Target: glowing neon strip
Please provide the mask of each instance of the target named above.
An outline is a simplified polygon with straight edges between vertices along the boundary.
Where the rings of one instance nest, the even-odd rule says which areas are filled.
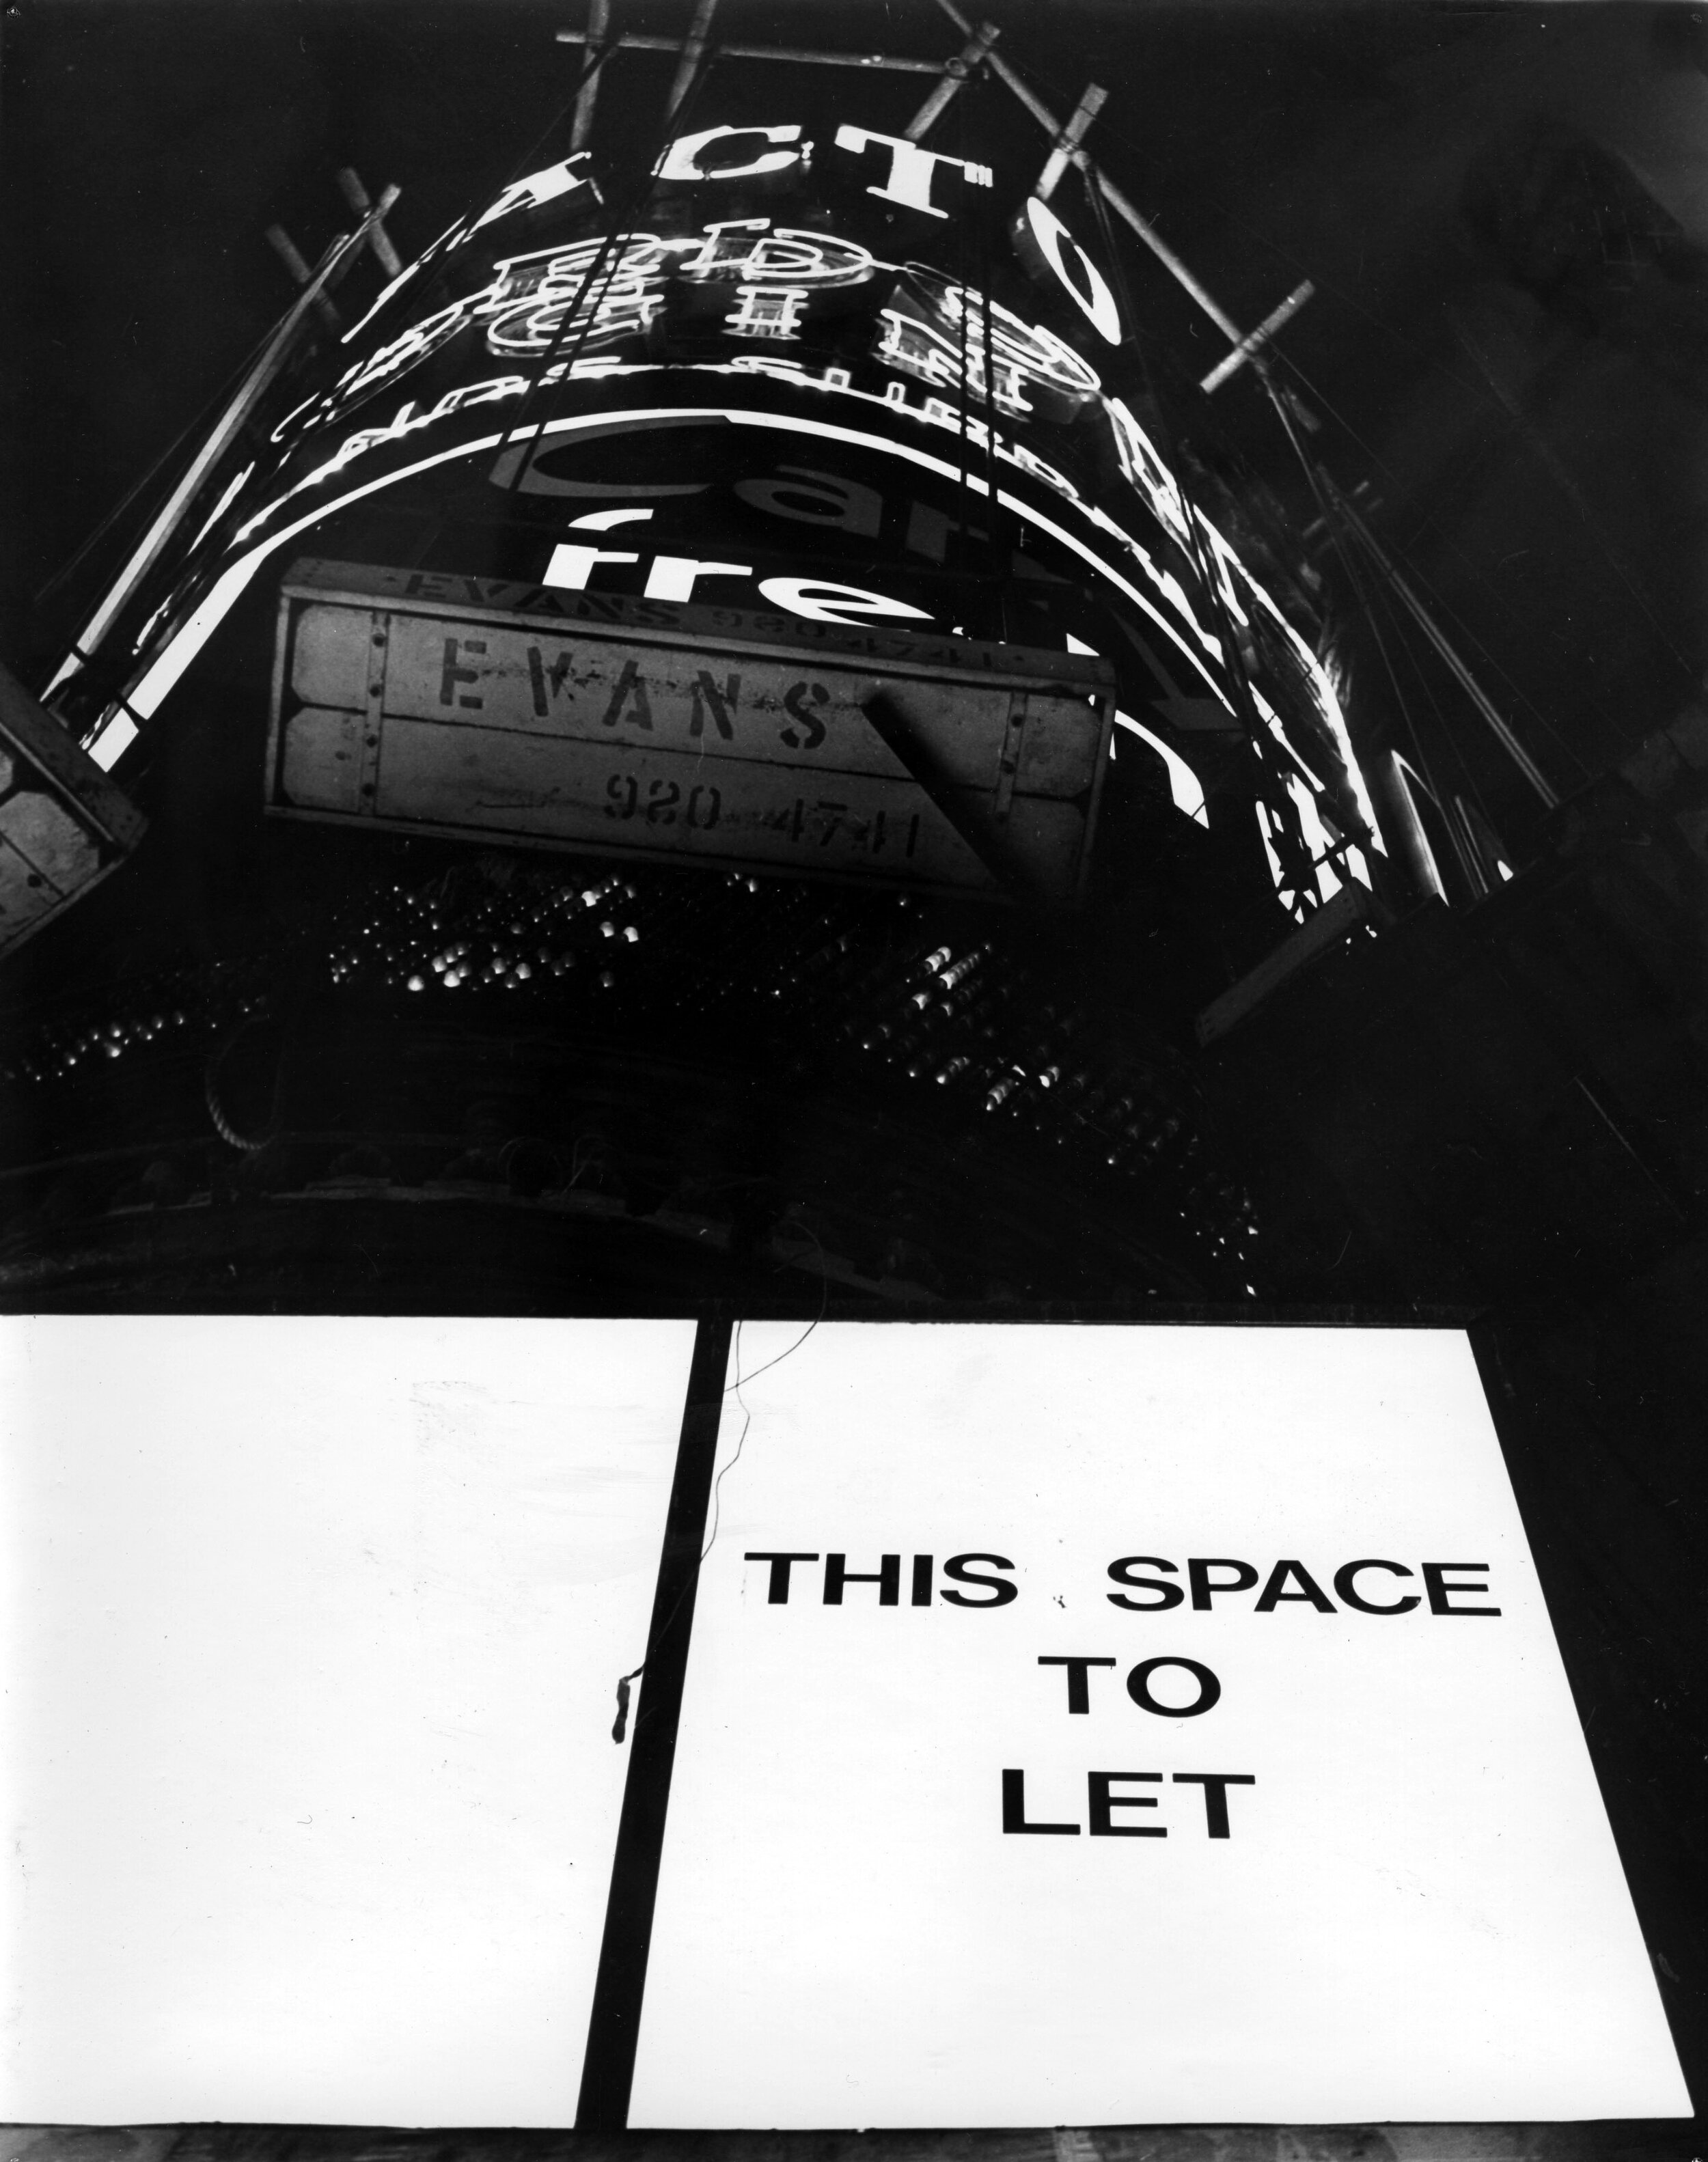
[[[417,257],[385,285],[358,321],[342,336],[340,344],[350,344],[406,283],[446,248],[447,243],[459,243],[465,236],[459,220],[448,227]]]
[[[1224,598],[1232,613],[1243,622],[1246,619],[1239,601],[1237,584],[1244,584],[1291,644],[1314,688],[1317,702],[1329,729],[1360,812],[1378,852],[1387,853],[1375,810],[1335,695],[1319,661],[1211,521],[1194,509],[1186,514],[1209,544],[1220,577]],[[1186,511],[1174,475],[1165,467],[1146,436],[1120,401],[1101,399],[1130,484],[1149,499],[1150,507],[1167,529],[1173,530],[1169,509]],[[1190,624],[1206,652],[1226,666],[1226,657],[1220,642],[1199,623],[1188,598],[1175,579],[1160,573],[1147,551],[1114,522],[1100,505],[1084,504],[1069,488],[1068,497],[1093,524],[1112,536],[1142,561],[1152,579]],[[1225,705],[1226,701],[1196,653],[1181,640],[1172,623],[1083,546],[1034,512],[1033,520],[1129,594],[1199,672],[1214,696]],[[427,319],[428,323],[440,321],[444,315],[464,312],[470,321],[494,305],[493,296],[505,276],[518,266],[560,259],[567,262],[602,243],[586,242],[535,250],[494,265],[494,282],[478,293],[454,302],[438,316]],[[354,330],[346,333],[342,342],[347,343],[389,298],[449,242],[457,244],[497,214],[495,206],[467,231],[455,224],[389,285]],[[1101,391],[1099,379],[1073,348],[1041,327],[1026,324],[1022,319],[993,303],[992,316],[1016,326],[1035,342],[1066,354],[1089,377],[1089,386],[1094,394]],[[692,245],[700,245],[703,255],[709,236],[712,246],[718,245],[725,226],[718,223],[703,229],[702,235],[661,240],[651,235],[638,236],[664,254],[680,253]],[[761,231],[751,237],[754,247],[761,248],[770,240],[807,238],[792,228],[771,229],[767,220],[741,221],[743,227],[759,226]],[[934,275],[929,282],[960,305],[965,316],[974,296],[967,289]],[[1167,477],[1168,502],[1159,504],[1154,483],[1138,478],[1152,464]],[[833,384],[827,381],[810,386],[876,402],[872,393],[855,391],[845,380]],[[1042,370],[1016,361],[1012,364],[1030,378],[1050,382],[1058,380],[1047,368]],[[551,282],[549,276],[526,304],[537,310]],[[49,691],[55,688],[76,667],[75,655],[63,668]],[[869,257],[861,275],[869,275],[872,269],[894,269],[896,266],[876,262]],[[329,469],[324,467],[296,484],[298,488],[315,484]],[[1282,739],[1290,754],[1297,758],[1277,720],[1271,717],[1270,726]],[[650,372],[660,363],[644,363],[639,368],[614,368],[612,373]],[[953,468],[953,478],[969,478],[979,492],[989,494],[983,483]],[[393,345],[400,345],[421,330],[419,325],[403,333]],[[574,288],[573,304],[580,306],[586,276]],[[331,470],[337,469],[348,452],[348,446],[329,462]],[[264,509],[249,522],[244,531],[251,530],[269,514]],[[697,367],[727,373],[728,364],[701,363]],[[413,422],[416,426],[430,425],[436,415],[430,412]],[[909,457],[901,446],[885,442],[881,446]],[[937,472],[945,468],[921,457],[919,462]],[[410,361],[394,371],[400,376],[407,373],[415,362]],[[820,282],[809,272],[791,272],[791,275],[805,275],[813,283]],[[930,426],[930,415],[917,415],[917,418]],[[840,283],[840,275],[833,273],[826,282]],[[350,372],[359,379],[363,364]],[[943,343],[941,334],[933,331],[928,333]],[[412,401],[402,410],[406,415],[412,410]],[[858,248],[859,243],[842,243],[844,246]],[[997,501],[1012,500],[999,493]],[[1005,454],[999,439],[997,456]],[[364,365],[373,367],[373,355]],[[802,386],[807,387],[810,380],[802,376]],[[340,392],[331,394],[336,401]]]
[[[1176,808],[1208,829],[1209,822],[1206,796],[1199,778],[1186,760],[1150,729],[1122,711],[1116,710],[1112,717],[1115,726],[1124,727],[1147,743],[1162,758],[1168,776],[1172,799]],[[1069,653],[1097,656],[1096,650],[1070,632],[1066,634],[1066,645]]]
[[[1167,771],[1173,803],[1177,810],[1208,829],[1209,822],[1205,794],[1193,769],[1179,754],[1142,723],[1119,710],[1114,715],[1114,722],[1139,737],[1161,757]]]
[[[128,713],[112,716],[86,747],[97,765],[108,770],[138,733],[128,713],[149,719],[177,683],[239,598],[262,563],[286,542],[331,515],[387,487],[453,459],[495,447],[503,438],[494,433],[375,478],[285,526],[229,565],[160,655],[145,671],[127,702]]]
[[[1173,642],[1197,670],[1218,702],[1226,704],[1220,690],[1199,656],[1194,653],[1176,629],[1141,592],[1082,541],[1031,505],[998,488],[996,503],[1017,513],[1083,559],[1138,607]],[[776,428],[894,454],[958,485],[964,478],[961,467],[909,446],[831,423],[733,410],[720,415],[739,425]],[[989,484],[983,477],[967,472],[964,479],[971,492],[989,495]]]
[[[246,538],[295,494],[321,483],[368,449],[430,426],[467,405],[523,394],[525,379],[511,375],[453,389],[425,412],[416,414],[413,400],[406,402],[387,428],[356,431],[332,456],[248,520],[236,537]],[[1225,661],[1221,645],[1198,621],[1187,595],[1173,577],[1158,572],[1150,555],[1099,505],[1084,501],[1068,482],[1012,440],[1005,443],[999,435],[995,454],[1054,488],[1098,529],[1113,537],[1142,562],[1152,578],[1191,626],[1204,651],[1218,661]],[[893,397],[854,389],[839,369],[814,379],[786,361],[749,354],[733,363],[692,363],[692,371],[744,375],[763,373],[791,385],[872,403],[930,426],[933,417]],[[1225,706],[1226,699],[1198,655],[1182,638],[1177,627],[1098,557],[1035,511],[1024,513],[1126,591],[1199,672],[1214,697]],[[989,494],[983,479],[885,438],[844,433],[844,440],[871,446],[913,461],[958,483],[964,477],[977,492]],[[563,379],[673,372],[668,363],[577,361]],[[807,432],[838,435],[833,424],[810,423]],[[741,412],[715,408],[715,416],[739,421]],[[776,415],[770,424],[799,430],[799,424]],[[944,425],[954,426],[952,408],[943,406]],[[545,432],[558,432],[563,423],[552,423]],[[998,502],[1014,503],[999,493]],[[555,379],[550,369],[542,380]]]
[[[219,521],[254,472],[253,461],[242,469],[222,494],[191,544],[190,552],[193,553]]]
[[[1226,571],[1224,595],[1235,605],[1231,588],[1236,574],[1290,645],[1316,689],[1318,704],[1328,723],[1374,846],[1380,854],[1387,854],[1376,813],[1338,702],[1323,664],[1222,535],[1202,513],[1193,513],[1209,540],[1220,566]],[[1301,757],[1287,738],[1278,717],[1260,697],[1268,724],[1298,765],[1310,776],[1309,760]]]
[[[138,733],[129,713],[149,718],[177,683],[266,559],[294,537],[377,492],[449,462],[494,450],[501,442],[665,421],[718,420],[833,439],[900,457],[943,478],[959,483],[960,468],[917,449],[833,424],[737,409],[700,409],[673,406],[563,418],[518,431],[489,434],[441,451],[363,483],[284,526],[227,567],[160,655],[149,666],[126,702],[129,712],[112,713],[86,746],[97,765],[108,770]],[[1148,615],[1191,660],[1219,700],[1222,695],[1202,664],[1142,593],[1076,538],[1021,500],[999,488],[996,500],[1047,532],[1082,558]],[[966,476],[969,488],[988,494],[988,484],[978,475]]]

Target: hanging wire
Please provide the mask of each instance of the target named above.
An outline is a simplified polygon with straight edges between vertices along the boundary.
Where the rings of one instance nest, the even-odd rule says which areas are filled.
[[[1438,608],[1474,646],[1509,692],[1583,776],[1589,777],[1594,770],[1564,739],[1533,700],[1455,614],[1432,594]],[[1428,347],[1376,316],[1345,288],[1313,269],[1312,282],[1394,340],[1415,350],[1428,368],[1476,397],[1487,395],[1444,364]],[[1375,467],[1392,480],[1395,477],[1381,457],[1295,364],[1278,352],[1259,359],[1257,369],[1278,409],[1280,402],[1267,361],[1276,358],[1316,399]],[[1596,546],[1656,629],[1672,658],[1695,682],[1695,671],[1627,575],[1617,556],[1590,523]],[[1485,593],[1521,632],[1527,626],[1485,572],[1479,569],[1456,544],[1448,542],[1449,552],[1475,586]],[[1231,225],[1298,272],[1304,269],[1296,256],[1249,225],[1222,198],[1212,197]],[[1148,162],[1143,147],[1111,125],[1106,133],[1142,162]],[[1593,699],[1589,702],[1606,726],[1612,726],[1611,719]],[[1065,95],[1058,84],[1048,84],[1058,98]],[[1288,432],[1297,453],[1300,447],[1290,427]]]
[[[974,599],[978,599],[976,578],[971,568],[974,555],[970,534],[970,405],[971,319],[967,300],[971,286],[971,235],[965,219],[958,223],[961,292],[958,330],[959,379],[957,390],[958,450],[958,503],[962,552],[961,571]],[[964,154],[966,150],[966,101],[964,97],[956,106],[956,149]],[[987,499],[987,520],[995,514],[995,498]]]
[[[985,441],[985,473],[990,533],[986,548],[990,592],[995,604],[999,635],[1005,638],[1008,626],[1006,599],[1007,575],[1012,551],[1003,543],[1004,514],[999,497],[997,416],[995,399],[994,324],[994,255],[991,224],[996,213],[994,191],[991,201],[977,218],[979,249],[979,281]],[[984,96],[989,86],[988,72],[981,67],[968,103]]]
[[[1484,405],[1500,405],[1486,386],[1471,380],[1443,361],[1428,345],[1382,319],[1346,288],[1314,266],[1308,269],[1293,252],[1249,223],[1223,195],[1207,197],[1232,227],[1267,251],[1296,276],[1308,275],[1319,293],[1333,298],[1392,341],[1413,351],[1429,371],[1446,379]],[[1593,543],[1654,629],[1670,657],[1694,682],[1696,671],[1617,554],[1591,520],[1586,520]],[[1267,359],[1278,360],[1380,472],[1397,486],[1397,478],[1376,452],[1309,379],[1277,348]],[[1474,635],[1470,637],[1486,664],[1499,675],[1506,687],[1587,779],[1593,771],[1579,754],[1565,743],[1541,711]],[[1450,540],[1448,547],[1465,573],[1522,631],[1524,623],[1490,578]],[[1111,123],[1105,123],[1105,133],[1142,164],[1152,164],[1142,144]],[[1059,100],[1068,95],[1058,82],[1040,70],[1039,77]],[[1455,617],[1460,635],[1471,636]]]
[[[1308,276],[1319,293],[1330,295],[1393,341],[1411,348],[1427,367],[1465,389],[1476,389],[1421,341],[1383,320],[1357,299],[1355,294],[1315,269],[1308,267],[1288,248],[1244,218],[1229,197],[1199,182],[1194,185],[1194,203],[1208,205],[1235,230],[1286,266],[1296,281]],[[1120,145],[1136,162],[1166,181],[1168,170],[1149,152],[1141,139],[1123,132],[1116,119],[1099,114],[1099,133]],[[1072,99],[1060,80],[1035,69],[1038,79],[1060,102]]]
[[[60,589],[159,478],[187,442],[206,426],[212,415],[226,404],[252,369],[274,335],[276,326],[269,327],[116,505],[110,509],[81,546],[32,595],[33,603],[39,605]]]
[[[185,445],[206,426],[212,415],[227,402],[276,333],[270,326],[123,498],[108,511],[82,544],[32,596],[38,606],[61,589],[174,462]],[[512,164],[497,193],[532,168],[543,145],[561,130],[580,96],[615,51],[614,44],[584,65],[570,100],[558,109],[532,144]],[[207,556],[217,542],[217,535],[210,533],[203,546],[179,566],[177,582],[195,572],[199,561]]]
[[[1435,739],[1445,744],[1465,791],[1491,828],[1496,822],[1467,759],[1457,729],[1449,720],[1436,694],[1429,669],[1412,643],[1415,624],[1408,629],[1404,613],[1386,581],[1378,576],[1373,588],[1385,613],[1397,648],[1407,663],[1434,715]],[[1420,763],[1419,769],[1445,824],[1455,853],[1476,894],[1487,890],[1488,880],[1476,849],[1460,834],[1449,800],[1438,778]]]
[[[1499,677],[1509,693],[1586,780],[1594,772],[1460,615],[1435,591],[1397,546],[1392,548],[1409,580],[1419,588],[1464,642],[1474,647],[1486,666]],[[1375,468],[1397,488],[1402,485],[1397,476],[1296,364],[1284,356],[1277,355],[1282,368],[1347,435]],[[1492,600],[1521,631],[1527,627],[1486,572],[1479,570],[1457,544],[1447,538],[1447,549],[1470,581]],[[1674,658],[1688,667],[1675,648],[1669,648]],[[1602,713],[1602,719],[1611,726],[1611,717]]]
[[[591,266],[564,306],[560,322],[539,363],[516,416],[499,441],[499,458],[521,436],[572,323],[580,322],[574,345],[561,365],[566,380],[577,363],[593,330],[598,307],[620,269],[623,254],[657,186],[657,167],[670,140],[684,131],[711,73],[716,48],[708,44],[697,72],[684,98],[667,109],[650,147],[641,182],[612,222]],[[538,435],[530,442],[505,485],[505,493],[514,493],[531,466]],[[589,77],[584,76],[577,95]]]
[[[583,91],[594,81],[618,48],[614,39],[594,59],[586,60],[574,89],[567,101],[557,108],[544,129],[506,170],[503,178],[490,191],[494,200],[509,186],[536,168],[535,162],[546,145],[554,139],[572,117]]]
[[[1335,551],[1376,648],[1421,778],[1439,808],[1446,796],[1437,777],[1382,629],[1371,587],[1361,572],[1357,555],[1347,544],[1349,535],[1335,505],[1319,489],[1319,499]],[[1455,823],[1444,811],[1450,843],[1462,875],[1476,892],[1479,884]],[[1376,582],[1377,590],[1384,590],[1379,575]]]
[[[1162,421],[1162,448],[1184,509],[1189,553],[1200,587],[1215,618],[1225,674],[1235,706],[1256,751],[1267,761],[1267,737],[1261,726],[1235,624],[1209,559],[1199,510],[1181,479],[1178,444],[1159,397],[1144,346],[1136,332],[1137,321],[1122,258],[1094,169],[1089,159],[1079,164],[1082,182],[1111,272],[1122,321],[1130,326],[1121,343],[1136,357],[1146,389],[1147,401]]]
[[[635,220],[644,212],[657,182],[655,169],[669,139],[692,111],[709,75],[716,51],[708,45],[698,74],[684,102],[673,111],[667,110],[647,157],[641,181],[629,200],[613,212],[610,224],[588,269],[565,301],[556,330],[538,360],[535,371],[516,414],[501,436],[494,463],[468,474],[458,489],[436,496],[437,513],[415,551],[415,561],[424,561],[458,512],[484,494],[484,481],[508,452],[525,441],[526,447],[504,486],[506,495],[514,494],[532,467],[540,438],[523,436],[531,413],[536,410],[546,373],[556,363],[572,326],[578,324],[575,345],[563,364],[566,378],[582,356],[599,304],[620,266],[620,252],[609,273],[604,270],[614,253],[632,238]],[[573,110],[581,93],[617,50],[614,42],[578,77],[575,91],[510,176],[517,178]]]
[[[546,147],[559,138],[586,88],[596,80],[618,49],[614,39],[595,58],[587,55],[572,92],[554,112],[551,118],[530,144],[503,170],[502,176],[488,185],[485,192],[494,201],[511,185],[537,168],[537,161]],[[448,514],[442,511],[426,528],[415,551],[415,561],[424,561],[448,524]],[[585,279],[575,301],[566,309],[566,324],[588,289]],[[541,372],[551,361],[550,351],[541,360]],[[525,399],[525,408],[533,394],[531,390]],[[442,274],[442,261],[437,269]]]
[[[1491,810],[1476,778],[1464,749],[1459,730],[1450,723],[1436,692],[1427,663],[1413,645],[1418,626],[1408,623],[1407,615],[1385,581],[1378,579],[1374,588],[1381,598],[1396,645],[1421,688],[1434,716],[1439,737],[1445,742],[1465,790],[1471,796],[1483,816],[1493,823]]]

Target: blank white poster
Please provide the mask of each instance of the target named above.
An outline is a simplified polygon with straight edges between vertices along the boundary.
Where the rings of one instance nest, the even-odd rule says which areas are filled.
[[[686,1322],[91,1317],[0,1320],[6,1650],[7,1993],[2,2115],[13,2122],[253,2121],[548,2125],[572,2123],[629,1751],[612,1742],[615,1679],[642,1660],[695,1331]]]
[[[1501,2120],[1688,2115],[1690,2109],[1468,1343],[1449,1331],[891,1325],[819,1327],[747,1326],[724,1427],[719,1528],[700,1581],[630,2120],[649,2127],[963,2127],[1115,2123]]]

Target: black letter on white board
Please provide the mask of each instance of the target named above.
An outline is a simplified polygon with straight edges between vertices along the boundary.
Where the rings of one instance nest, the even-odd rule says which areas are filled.
[[[1024,1771],[1021,1769],[1004,1769],[1001,1775],[1002,1785],[1003,1829],[1005,1834],[1025,1834],[1079,1836],[1080,1829],[1076,1824],[1027,1822],[1025,1814]]]

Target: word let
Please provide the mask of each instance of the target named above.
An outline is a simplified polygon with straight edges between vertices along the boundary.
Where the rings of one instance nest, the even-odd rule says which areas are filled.
[[[1116,1793],[1116,1784],[1162,1783],[1164,1774],[1146,1771],[1092,1771],[1088,1773],[1087,1830],[1091,1836],[1167,1837],[1167,1825],[1116,1823],[1115,1811],[1157,1808],[1157,1796]],[[1256,1785],[1255,1775],[1178,1772],[1171,1776],[1173,1783],[1199,1786],[1203,1791],[1208,1838],[1225,1840],[1231,1836],[1227,1789],[1233,1785]],[[1079,1836],[1082,1828],[1077,1822],[1030,1821],[1026,1816],[1025,1772],[1011,1768],[1001,1773],[1002,1828],[1005,1835]]]

